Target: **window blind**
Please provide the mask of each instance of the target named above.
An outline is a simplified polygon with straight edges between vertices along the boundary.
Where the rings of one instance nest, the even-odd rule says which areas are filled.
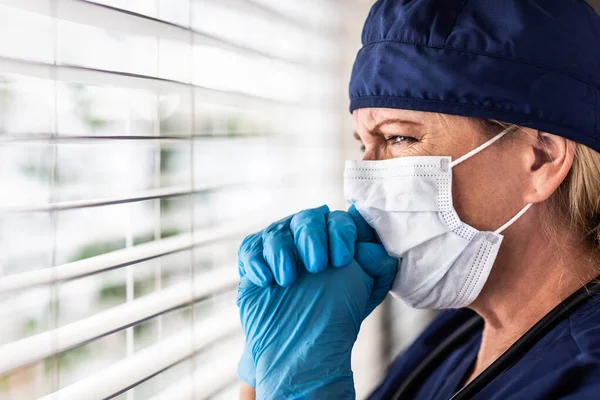
[[[235,370],[243,344],[235,302],[237,247],[244,236],[300,208],[340,202],[341,116],[345,106],[342,52],[345,35],[344,18],[359,6],[351,1],[199,0],[0,0],[0,347],[0,398],[95,399],[107,398],[140,399],[230,398],[237,388]]]

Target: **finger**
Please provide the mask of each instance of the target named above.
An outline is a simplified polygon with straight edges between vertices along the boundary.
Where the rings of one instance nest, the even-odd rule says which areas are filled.
[[[330,211],[329,206],[327,205],[323,205],[315,209],[320,211],[324,214],[327,215]]]
[[[352,216],[357,229],[357,241],[362,242],[379,242],[376,232],[373,229],[362,216],[353,204],[348,210],[348,214]]]
[[[357,237],[357,229],[354,220],[350,214],[340,211],[332,211],[327,217],[327,224],[329,240],[329,260],[332,265],[336,267],[342,267],[348,265],[354,257],[355,248],[355,244]]]
[[[328,264],[328,244],[326,215],[329,210],[327,205],[319,208],[306,210],[300,212],[293,216],[290,226],[298,255],[308,271],[315,273],[323,271]]]
[[[245,238],[240,247],[238,254],[238,271],[241,277],[246,277],[254,284],[258,286],[265,287],[271,285],[275,279],[269,266],[265,261],[263,257],[263,246],[261,233],[256,233]]]
[[[296,246],[290,228],[290,222],[293,217],[288,217],[270,225],[267,229],[264,230],[262,235],[263,247],[263,258],[269,266],[273,275],[275,281],[281,286],[288,286],[296,280],[298,269],[298,256]]]
[[[390,290],[394,281],[398,267],[398,260],[389,256],[382,245],[374,243],[359,243],[356,244],[355,259],[367,274],[373,277],[374,281],[367,309],[366,316],[383,301]]]

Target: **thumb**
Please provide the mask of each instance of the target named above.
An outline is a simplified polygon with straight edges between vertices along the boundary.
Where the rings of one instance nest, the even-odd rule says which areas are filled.
[[[375,231],[367,222],[353,204],[348,208],[348,212],[352,217],[356,226],[357,230],[357,241],[362,242],[379,242],[377,235]]]
[[[368,303],[366,315],[369,315],[385,298],[391,288],[397,272],[398,266],[398,260],[389,256],[382,244],[374,243],[364,243],[360,242],[356,244],[355,259],[365,272],[374,279],[373,287]]]

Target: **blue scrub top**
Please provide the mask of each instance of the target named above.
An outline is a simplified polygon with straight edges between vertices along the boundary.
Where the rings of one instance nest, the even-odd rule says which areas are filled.
[[[499,375],[474,397],[474,399],[520,399],[589,399],[600,400],[600,295],[596,295],[588,300],[537,342],[517,363]],[[392,398],[395,390],[404,380],[434,348],[465,322],[474,316],[474,312],[467,309],[443,311],[412,344],[390,366],[386,380],[370,395],[369,400]],[[441,400],[448,400],[462,387],[474,364],[481,340],[481,331],[477,331],[457,346],[437,368],[424,381],[416,393],[414,399]]]

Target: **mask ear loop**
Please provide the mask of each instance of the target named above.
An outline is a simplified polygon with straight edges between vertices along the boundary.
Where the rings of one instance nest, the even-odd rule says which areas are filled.
[[[532,203],[528,203],[524,208],[506,223],[499,228],[495,231],[493,232],[496,234],[500,234],[514,223],[530,209],[533,204]]]
[[[474,149],[462,156],[451,162],[450,165],[451,168],[457,165],[479,153],[499,140],[507,134],[515,129],[514,127],[509,127],[497,135],[480,146]],[[533,204],[529,202],[525,207],[506,223],[499,228],[493,233],[498,234],[501,233],[513,224],[530,209]]]
[[[453,167],[459,164],[477,154],[493,144],[499,140],[514,129],[514,127],[511,127],[501,132],[497,135],[483,144],[467,153],[460,157],[450,163],[450,167]]]

